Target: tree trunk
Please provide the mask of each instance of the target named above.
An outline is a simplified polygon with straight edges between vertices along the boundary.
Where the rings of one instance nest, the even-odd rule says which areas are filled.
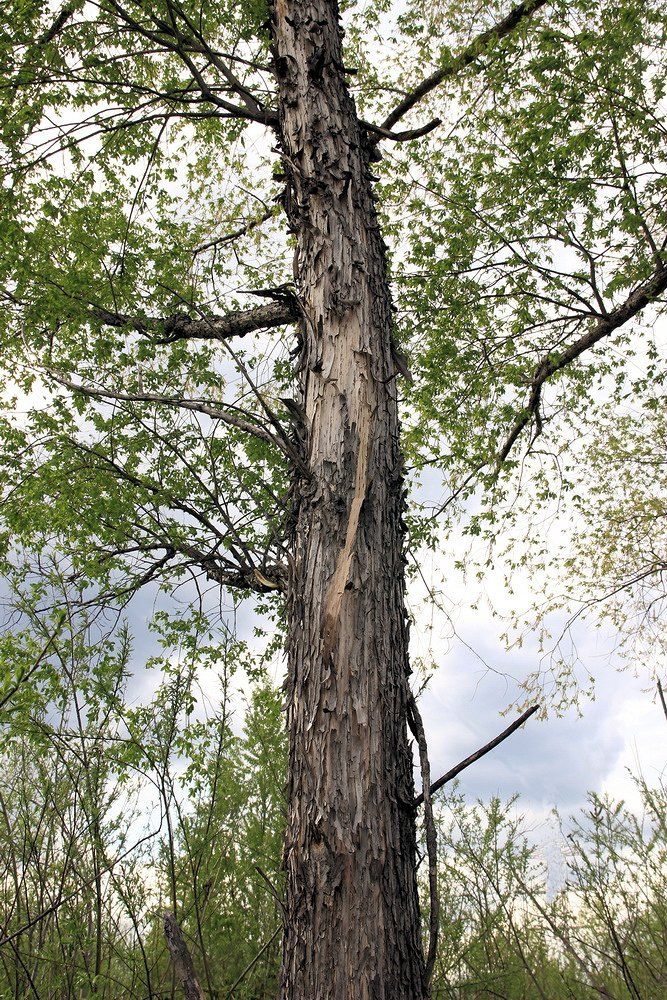
[[[282,146],[287,181],[286,210],[296,238],[295,281],[303,310],[301,368],[304,456],[311,475],[295,488],[294,539],[289,591],[289,668],[287,705],[290,752],[289,809],[286,849],[287,907],[282,983],[284,1000],[422,1000],[426,993],[416,885],[412,758],[406,730],[408,659],[402,545],[403,481],[391,332],[391,301],[364,140],[345,81],[337,5],[329,0],[274,0],[274,63],[279,84]]]

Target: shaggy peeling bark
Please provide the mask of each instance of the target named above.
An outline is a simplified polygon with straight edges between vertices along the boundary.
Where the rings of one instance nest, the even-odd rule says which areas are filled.
[[[286,210],[296,238],[295,280],[302,311],[301,406],[304,415],[304,459],[310,475],[298,483],[288,597],[290,629],[287,705],[290,746],[289,808],[286,859],[288,881],[282,995],[289,1000],[423,999],[426,992],[416,887],[412,757],[406,731],[408,666],[401,519],[403,488],[395,373],[391,341],[392,316],[383,245],[376,217],[364,137],[345,83],[337,8],[334,2],[277,0],[274,9],[274,63],[280,91],[280,132],[287,185]]]

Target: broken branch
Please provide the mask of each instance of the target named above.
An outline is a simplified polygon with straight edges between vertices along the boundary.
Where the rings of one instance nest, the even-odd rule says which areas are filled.
[[[540,705],[534,705],[526,711],[505,730],[484,746],[466,758],[430,785],[429,794],[432,795],[447,783],[455,778],[464,770],[490,752],[511,735],[539,709]],[[415,798],[414,807],[420,806],[426,800],[423,792]]]
[[[97,307],[92,310],[94,316],[104,324],[118,328],[127,327],[145,335],[154,335],[158,343],[171,343],[181,339],[226,340],[236,337],[243,337],[255,331],[286,325],[296,321],[300,315],[298,308],[286,293],[269,303],[245,310],[236,310],[223,315],[204,316],[200,318],[192,318],[186,314],[177,314],[166,317],[139,318]]]
[[[182,985],[186,1000],[205,1000],[204,994],[197,977],[192,958],[183,937],[179,926],[173,913],[167,911],[164,915],[164,930],[167,946],[171,956],[175,972]]]

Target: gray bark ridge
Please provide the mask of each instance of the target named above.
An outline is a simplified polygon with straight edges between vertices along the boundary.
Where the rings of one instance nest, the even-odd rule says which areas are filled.
[[[402,543],[403,485],[395,370],[391,344],[392,312],[383,245],[375,211],[364,135],[345,82],[337,5],[329,0],[276,0],[273,11],[274,63],[279,88],[281,149],[288,186],[285,208],[297,243],[294,278],[302,312],[300,374],[308,481],[296,482],[292,562],[288,587],[289,659],[286,706],[290,746],[288,829],[286,841],[287,905],[281,990],[284,1000],[424,1000],[426,990],[416,883],[413,764],[407,733],[408,666]]]

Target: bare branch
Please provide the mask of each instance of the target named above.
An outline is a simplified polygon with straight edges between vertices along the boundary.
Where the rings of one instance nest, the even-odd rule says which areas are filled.
[[[284,447],[284,442],[260,425],[234,415],[227,411],[215,408],[201,401],[170,397],[154,393],[133,393],[96,389],[71,380],[50,368],[48,373],[60,384],[87,397],[107,401],[155,403],[177,409],[184,409],[203,414],[258,438],[281,449],[288,458],[292,458],[291,453]]]
[[[466,758],[430,785],[429,795],[432,795],[447,783],[453,780],[459,774],[499,745],[512,734],[535,713],[539,710],[540,705],[534,705],[525,712],[500,734],[484,746]],[[423,792],[415,798],[414,807],[420,806],[426,800]]]
[[[524,20],[545,5],[549,0],[526,0],[515,7],[506,17],[491,28],[483,32],[461,53],[447,66],[437,71],[427,78],[422,83],[406,96],[388,116],[382,124],[382,129],[391,130],[396,123],[421,100],[443,82],[454,77],[463,69],[472,63],[493,42],[499,40],[508,35]]]
[[[193,256],[215,247],[220,246],[233,241],[247,234],[273,217],[273,211],[267,210],[259,217],[250,221],[241,227],[221,237],[209,241],[197,247],[193,250]]]
[[[667,703],[661,681],[658,678],[657,682],[657,686],[659,695],[663,709],[666,718],[667,720]]]
[[[442,122],[441,118],[436,118],[422,126],[417,128],[397,133],[390,130],[385,127],[372,124],[360,119],[360,125],[368,132],[375,136],[398,142],[403,142],[422,137],[437,128]]]

